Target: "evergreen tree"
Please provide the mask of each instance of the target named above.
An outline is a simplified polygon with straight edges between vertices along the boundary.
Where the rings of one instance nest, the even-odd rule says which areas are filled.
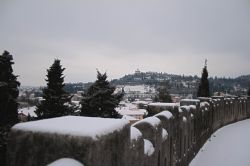
[[[207,63],[207,59],[205,62],[205,65],[203,69],[202,75],[198,89],[197,96],[198,97],[210,97],[209,82],[208,78]]]
[[[154,101],[157,102],[161,102],[172,103],[172,99],[169,93],[169,83],[165,81],[163,83],[162,81],[157,89],[156,87],[157,95],[155,97]]]
[[[81,102],[82,107],[81,110],[81,116],[99,117],[110,118],[119,118],[119,114],[115,111],[116,106],[117,107],[121,100],[124,94],[120,93],[114,94],[115,88],[115,87],[110,85],[110,84],[107,80],[107,75],[106,73],[102,74],[98,71],[97,72],[97,80],[90,86],[85,94],[83,94],[83,98]]]
[[[250,86],[247,93],[248,96],[250,96]]]
[[[35,112],[37,115],[39,119],[44,119],[63,116],[72,114],[74,113],[74,109],[71,105],[70,107],[71,96],[67,93],[65,92],[64,87],[64,80],[63,71],[66,69],[61,67],[60,60],[56,59],[53,64],[47,71],[47,80],[46,78],[47,83],[47,87],[43,89],[43,98],[44,100],[37,106],[37,110]]]
[[[10,129],[14,124],[18,122],[18,114],[17,110],[18,108],[18,104],[16,100],[18,96],[19,93],[18,88],[20,84],[17,80],[17,76],[13,75],[13,71],[12,66],[14,64],[12,55],[9,54],[9,52],[5,51],[4,52],[0,57],[0,165],[5,165],[5,157],[7,140],[7,135]]]

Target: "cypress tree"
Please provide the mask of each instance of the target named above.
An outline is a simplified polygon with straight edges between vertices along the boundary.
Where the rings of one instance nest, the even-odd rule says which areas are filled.
[[[65,92],[64,87],[65,86],[64,81],[63,71],[66,69],[61,67],[60,60],[56,59],[52,65],[47,71],[47,80],[46,78],[47,83],[47,87],[43,89],[43,98],[44,100],[37,106],[37,110],[35,111],[36,115],[37,113],[38,119],[44,119],[58,117],[73,114],[74,110],[74,108],[73,107],[69,105],[71,98],[69,94]]]
[[[119,114],[115,111],[115,109],[118,105],[122,99],[123,95],[122,93],[114,94],[115,88],[115,87],[110,85],[109,81],[107,81],[107,75],[106,73],[102,74],[98,71],[97,72],[97,80],[90,86],[85,94],[83,94],[83,98],[81,102],[82,106],[80,115],[83,116],[97,117],[112,118],[119,118]]]
[[[12,66],[14,64],[12,55],[9,54],[9,52],[5,51],[4,52],[0,57],[0,165],[5,165],[5,157],[7,140],[7,135],[10,129],[14,124],[18,122],[18,113],[17,111],[18,107],[17,98],[19,93],[18,88],[20,84],[17,80],[17,76],[13,75],[13,71]]]
[[[210,97],[209,82],[208,78],[207,63],[207,59],[205,62],[205,65],[203,69],[202,75],[198,89],[197,96],[198,97]]]

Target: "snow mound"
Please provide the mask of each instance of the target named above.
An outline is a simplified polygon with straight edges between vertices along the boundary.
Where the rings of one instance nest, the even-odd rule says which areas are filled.
[[[168,136],[168,134],[167,130],[163,128],[162,131],[162,137],[163,141],[167,140]]]
[[[188,106],[191,108],[189,109],[196,109],[196,107],[197,106],[193,105]]]
[[[181,106],[180,108],[187,110],[189,112],[191,108],[190,106]]]
[[[187,122],[187,118],[183,116],[183,122]]]
[[[150,156],[154,153],[155,150],[152,143],[148,140],[146,139],[144,139],[144,154]]]
[[[207,102],[201,102],[200,105],[200,107],[204,107],[209,106],[211,105]]]
[[[136,128],[132,126],[131,127],[130,134],[131,140],[138,140],[141,136],[142,138],[142,133]]]
[[[74,116],[66,116],[62,117],[43,120],[42,120],[16,124],[13,128],[15,130],[21,130],[35,132],[50,133],[54,133],[66,135],[80,136],[87,137],[91,137],[92,139],[96,139],[101,136],[114,132],[114,131],[118,131],[122,129],[128,124],[127,120],[120,119],[98,118]]]
[[[159,113],[154,116],[160,115],[166,117],[168,119],[173,118],[173,114],[171,112],[167,111],[163,111]]]
[[[143,122],[146,123],[147,123],[153,126],[153,127],[157,127],[161,122],[160,119],[159,119],[156,117],[150,117],[146,118],[142,120],[135,123],[134,125],[136,125]]]
[[[57,160],[52,163],[46,166],[84,166],[84,165],[77,161],[73,159],[69,158],[64,158]]]

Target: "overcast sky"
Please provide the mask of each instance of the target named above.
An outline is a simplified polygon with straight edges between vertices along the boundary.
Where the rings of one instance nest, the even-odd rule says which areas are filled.
[[[227,76],[234,77],[244,74],[250,74],[250,0],[245,0],[0,0],[0,51],[8,50],[15,58],[14,72],[18,75],[22,85],[45,85],[45,80],[46,71],[53,62],[55,58],[59,58],[66,69],[64,73],[66,82],[81,82],[94,81],[96,76],[96,68],[103,72],[107,71],[109,78],[119,78],[125,74],[132,73],[138,68],[142,71],[157,71],[175,74],[200,75],[205,59],[208,58],[208,68],[210,76]]]

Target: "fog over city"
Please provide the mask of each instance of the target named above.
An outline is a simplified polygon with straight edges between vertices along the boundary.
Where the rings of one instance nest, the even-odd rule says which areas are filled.
[[[250,0],[244,0],[171,0],[123,0],[108,0],[104,1],[98,0],[76,0],[72,1],[66,0],[21,0],[1,0],[0,5],[0,52],[7,50],[14,55],[14,73],[18,75],[22,85],[45,85],[45,80],[46,71],[56,58],[60,59],[65,69],[65,82],[86,82],[95,80],[97,67],[101,72],[107,71],[109,79],[118,78],[128,73],[132,73],[138,68],[142,71],[153,71],[200,76],[205,59],[208,58],[208,69],[210,76],[218,76],[235,77],[245,74],[249,74],[250,68],[249,64],[250,56]]]

